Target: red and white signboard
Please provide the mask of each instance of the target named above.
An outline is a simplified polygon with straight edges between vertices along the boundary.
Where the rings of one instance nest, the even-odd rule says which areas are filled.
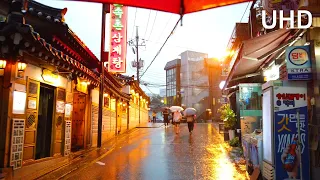
[[[110,13],[111,17],[110,22],[111,22],[110,27],[111,31],[110,32],[110,47],[109,56],[108,71],[112,73],[125,73],[126,71],[126,61],[127,39],[127,7],[122,5],[116,4],[112,4],[114,5],[110,5]]]

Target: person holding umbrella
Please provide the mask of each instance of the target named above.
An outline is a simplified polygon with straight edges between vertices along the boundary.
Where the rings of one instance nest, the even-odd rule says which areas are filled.
[[[165,108],[163,112],[164,122],[165,127],[167,127],[169,124],[169,112],[167,108]]]
[[[196,110],[193,108],[188,108],[184,111],[184,115],[185,115],[187,119],[188,127],[190,135],[191,135],[194,128],[194,124],[196,115]]]
[[[180,131],[179,130],[180,120],[182,119],[182,115],[181,115],[180,111],[176,110],[173,115],[173,119],[175,127],[175,131],[177,135]]]

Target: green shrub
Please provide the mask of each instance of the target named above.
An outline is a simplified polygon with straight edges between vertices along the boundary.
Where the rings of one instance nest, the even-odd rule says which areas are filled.
[[[218,114],[219,113],[221,114],[220,118],[224,121],[224,127],[228,129],[233,129],[236,124],[237,121],[236,116],[236,115],[232,109],[231,110],[230,104],[226,104],[222,105],[218,110]]]
[[[240,146],[240,142],[238,137],[237,137],[233,138],[233,139],[229,141],[229,145],[233,147],[239,147]]]

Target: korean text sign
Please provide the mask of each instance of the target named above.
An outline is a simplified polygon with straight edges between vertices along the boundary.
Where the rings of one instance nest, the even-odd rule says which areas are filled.
[[[291,47],[288,47],[286,50],[287,70],[288,74],[288,80],[308,80],[312,78],[311,63],[310,54],[310,50],[309,46],[295,46]]]
[[[290,87],[274,87],[274,115],[275,119],[274,124],[274,132],[275,144],[274,148],[275,156],[275,161],[276,179],[301,179],[300,174],[300,163],[302,160],[302,167],[303,179],[309,179],[309,166],[308,133],[307,88],[302,86],[294,86]],[[300,126],[301,156],[301,160],[299,154],[299,150],[297,141],[298,139],[298,126]],[[298,123],[297,114],[297,110],[299,111],[300,123]]]
[[[127,39],[127,7],[117,4],[112,4],[114,5],[110,5],[110,18],[111,16],[110,23],[110,30],[111,28],[110,35],[110,47],[108,63],[108,71],[114,73],[125,73],[126,71],[126,61]]]

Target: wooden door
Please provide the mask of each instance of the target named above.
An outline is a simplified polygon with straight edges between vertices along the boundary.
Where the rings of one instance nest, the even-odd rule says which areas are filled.
[[[86,99],[86,95],[82,93],[74,93],[74,96],[73,101],[74,99],[73,106],[74,106],[72,118],[72,149],[74,150],[78,150],[84,148],[84,144],[85,124],[85,119]]]
[[[63,154],[63,131],[65,107],[66,93],[65,89],[58,88],[56,89],[55,98],[56,96],[55,106],[53,126],[53,142],[54,142],[52,150],[54,156]]]
[[[26,116],[25,131],[23,160],[26,161],[35,159],[36,147],[37,128],[38,120],[39,97],[40,91],[40,83],[41,82],[30,79],[28,79],[27,84],[27,97]]]

